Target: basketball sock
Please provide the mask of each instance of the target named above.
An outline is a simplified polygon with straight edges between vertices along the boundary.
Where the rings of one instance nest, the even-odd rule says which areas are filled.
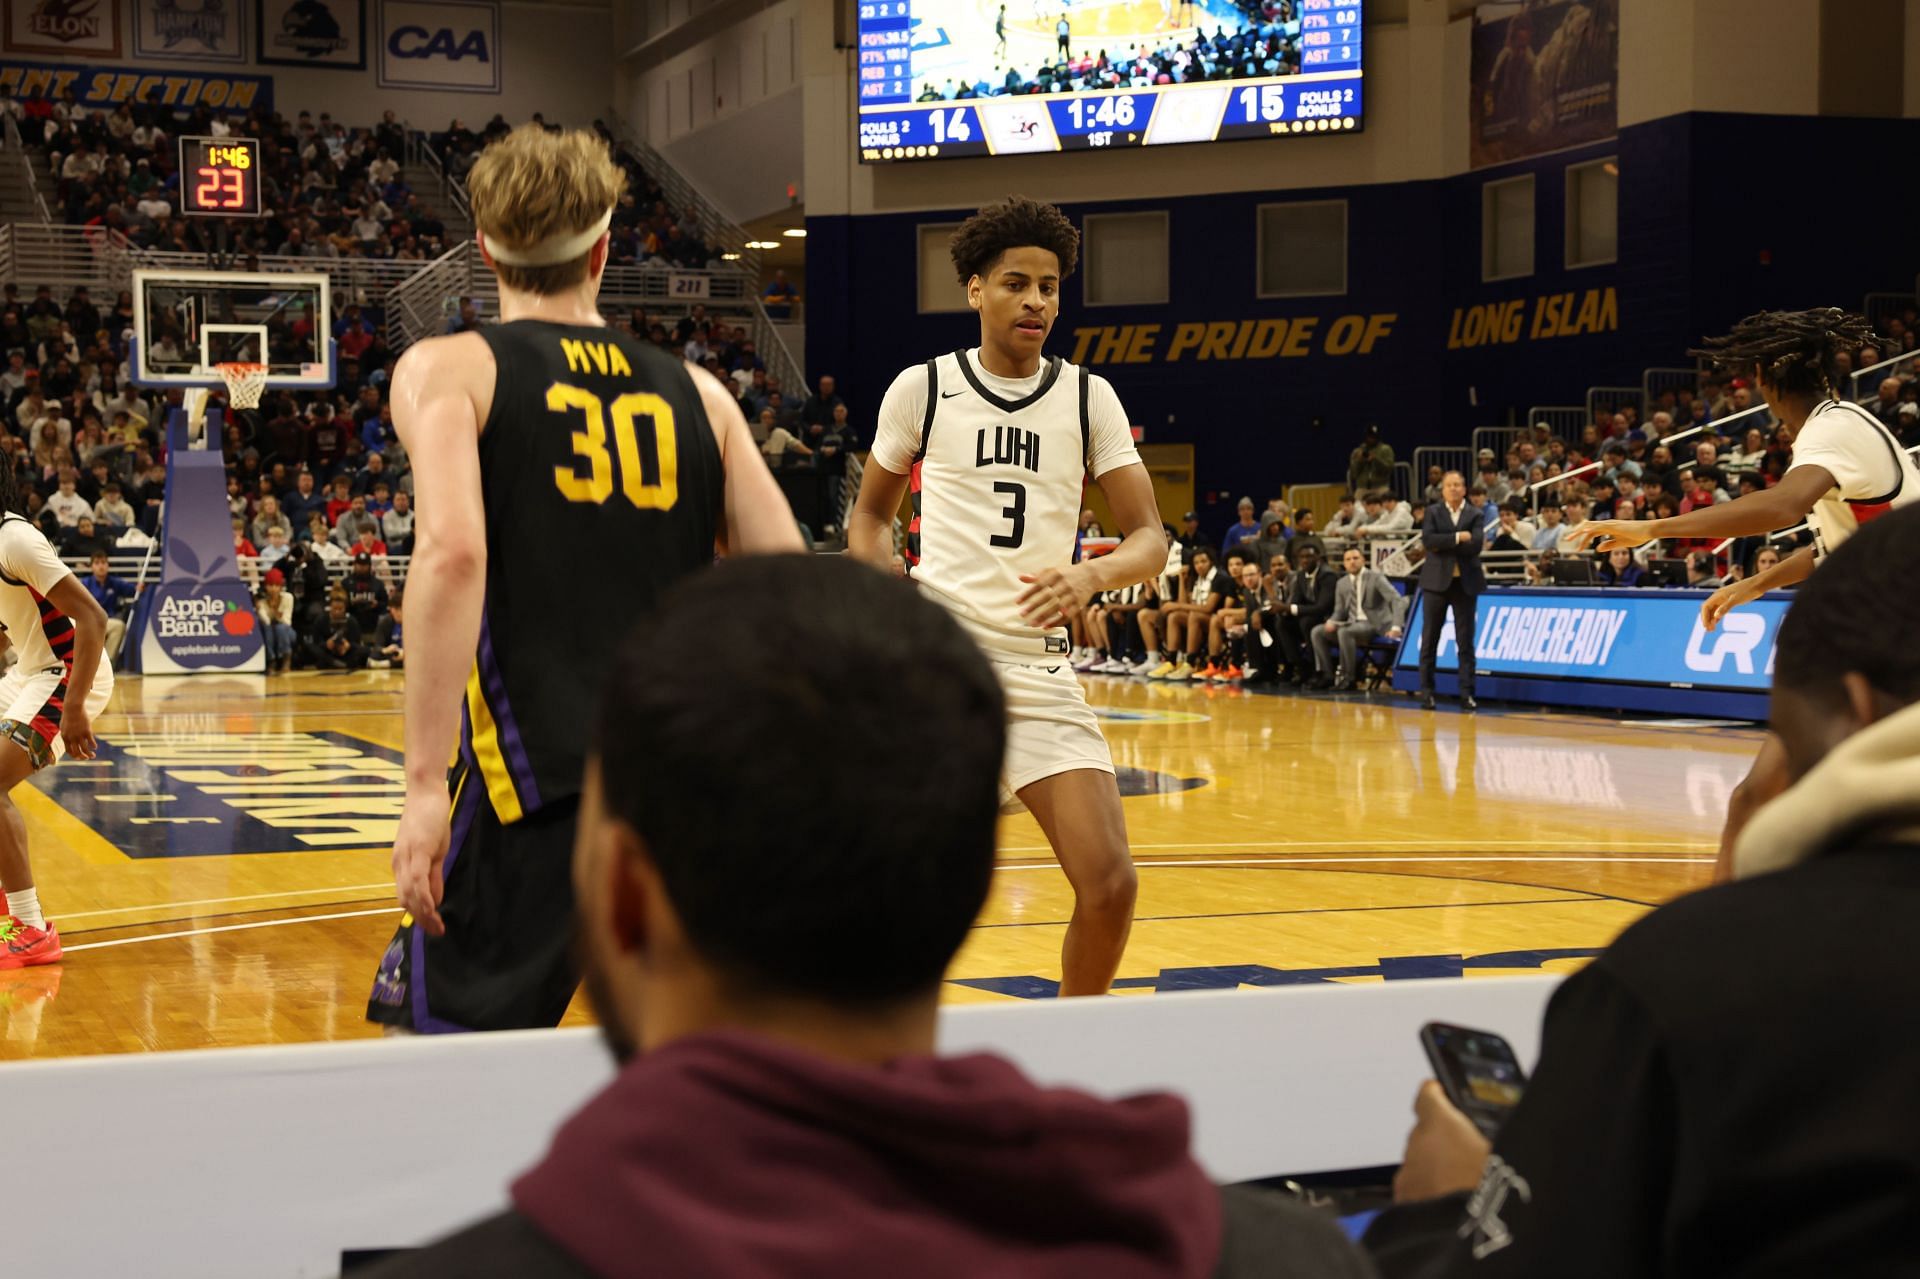
[[[30,888],[17,893],[10,892],[5,895],[9,913],[23,924],[35,928],[44,928],[44,921],[36,889]]]

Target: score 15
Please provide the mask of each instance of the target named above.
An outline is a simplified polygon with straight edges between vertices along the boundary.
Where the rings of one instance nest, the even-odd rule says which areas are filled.
[[[184,215],[219,216],[258,216],[262,211],[259,143],[256,139],[196,137],[183,137],[180,142],[180,205]]]

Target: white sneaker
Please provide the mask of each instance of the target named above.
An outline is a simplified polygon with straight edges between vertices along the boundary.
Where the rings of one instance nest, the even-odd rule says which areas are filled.
[[[1150,655],[1138,663],[1127,668],[1127,673],[1132,676],[1141,677],[1148,677],[1158,664],[1158,660]]]
[[[1091,672],[1101,665],[1103,660],[1097,652],[1082,655],[1073,661],[1072,668],[1076,673],[1087,673]]]
[[[1118,658],[1105,661],[1092,668],[1092,673],[1110,675],[1129,674],[1133,668],[1123,660]]]

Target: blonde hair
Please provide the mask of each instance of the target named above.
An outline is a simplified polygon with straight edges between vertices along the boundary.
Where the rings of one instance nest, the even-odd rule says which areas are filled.
[[[626,186],[626,177],[599,136],[579,129],[554,134],[537,124],[525,124],[485,148],[467,178],[474,221],[488,240],[516,250],[529,249],[553,237],[577,233],[594,225],[617,203]],[[495,262],[494,269],[503,286],[539,294],[557,293],[587,280],[591,248],[574,260],[547,266],[512,266]]]

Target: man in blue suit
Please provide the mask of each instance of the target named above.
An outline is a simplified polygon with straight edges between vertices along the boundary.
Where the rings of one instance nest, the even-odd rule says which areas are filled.
[[[1465,480],[1459,472],[1448,472],[1442,479],[1442,500],[1426,507],[1422,528],[1422,540],[1426,555],[1420,570],[1419,587],[1422,592],[1423,628],[1420,655],[1420,705],[1425,709],[1434,709],[1434,672],[1441,632],[1448,607],[1453,610],[1462,709],[1477,710],[1474,694],[1476,599],[1487,587],[1480,557],[1485,541],[1486,509],[1467,503]]]

